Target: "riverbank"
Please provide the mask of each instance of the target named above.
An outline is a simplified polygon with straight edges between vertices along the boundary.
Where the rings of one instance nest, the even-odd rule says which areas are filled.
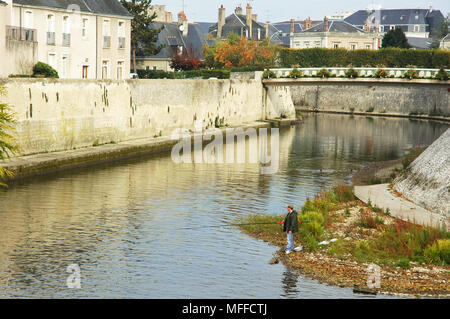
[[[163,153],[169,153],[173,147],[179,140],[166,136],[143,139],[139,139],[118,143],[112,143],[66,151],[46,153],[16,157],[6,161],[0,161],[0,165],[15,174],[9,181],[20,180],[35,176],[44,175],[77,168],[97,165],[127,159],[153,155]],[[285,127],[299,123],[300,119],[278,119],[274,120],[260,121],[247,123],[240,126],[244,131],[250,128],[258,129],[262,128],[279,127]],[[224,127],[220,129],[225,137],[225,131],[231,127]],[[195,135],[191,132],[191,139]]]
[[[376,289],[377,293],[416,296],[450,297],[449,238],[449,233],[435,229],[411,224],[392,217],[389,212],[365,204],[349,195],[347,190],[338,187],[331,191],[324,192],[312,200],[308,200],[299,212],[299,220],[308,220],[312,222],[301,224],[299,233],[295,237],[296,244],[300,244],[304,247],[303,251],[285,255],[286,236],[280,225],[257,225],[240,227],[244,232],[256,238],[269,242],[281,248],[276,255],[276,259],[303,274],[325,283],[345,287],[357,287],[361,289],[368,289],[367,281],[369,277],[368,266],[373,263],[380,267],[380,287]],[[280,221],[283,216],[251,216],[243,222]]]

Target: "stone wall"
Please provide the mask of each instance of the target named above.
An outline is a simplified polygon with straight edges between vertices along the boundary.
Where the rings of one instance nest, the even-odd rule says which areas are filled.
[[[119,142],[142,138],[170,135],[175,128],[184,128],[194,130],[194,121],[201,120],[205,129],[220,125],[238,126],[244,123],[279,117],[283,114],[293,118],[295,111],[289,96],[283,96],[288,90],[265,89],[259,80],[140,80],[118,81],[29,79],[9,79],[0,81],[7,88],[7,96],[0,98],[0,102],[6,102],[12,105],[18,122],[16,129],[17,140],[23,155],[67,150],[102,144]],[[278,106],[279,101],[287,101],[284,105]]]
[[[385,79],[381,80],[363,79],[302,79],[298,80],[280,79],[265,81],[266,86],[285,86],[290,88],[295,107],[302,110],[315,110],[322,111],[389,114],[396,115],[418,115],[444,117],[450,117],[450,83],[431,80],[415,80],[411,81],[400,79]]]
[[[423,152],[408,168],[406,172],[394,181],[394,189],[402,194],[408,199],[425,208],[450,219],[450,128],[445,133]]]

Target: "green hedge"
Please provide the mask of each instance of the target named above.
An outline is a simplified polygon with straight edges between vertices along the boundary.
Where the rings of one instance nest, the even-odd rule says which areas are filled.
[[[140,79],[178,79],[199,78],[208,79],[214,77],[220,79],[230,79],[230,70],[210,70],[204,69],[202,70],[197,70],[174,72],[168,72],[161,70],[137,70],[137,73]]]
[[[356,50],[313,48],[309,49],[280,49],[280,63],[282,67],[290,67],[294,66],[307,67],[347,67],[351,65],[354,67],[376,67],[382,65],[386,67],[403,67],[414,66],[418,68],[431,68],[450,67],[450,52],[438,49],[434,50],[417,50],[407,49],[389,48],[377,50]]]

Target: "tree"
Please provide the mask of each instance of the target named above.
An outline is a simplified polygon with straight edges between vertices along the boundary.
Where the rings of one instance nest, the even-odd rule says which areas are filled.
[[[405,34],[401,28],[396,28],[388,31],[383,38],[382,43],[382,48],[392,47],[403,48],[411,48],[410,44],[409,44]]]
[[[181,54],[175,53],[172,58],[170,63],[170,67],[176,71],[184,71],[197,70],[204,67],[204,63],[200,58],[198,52],[191,47],[187,50],[183,50]]]
[[[5,160],[18,151],[18,147],[14,144],[14,140],[10,132],[14,130],[12,126],[15,122],[15,121],[10,111],[9,105],[4,103],[0,103],[0,160]],[[3,181],[13,175],[10,171],[0,166],[0,188],[7,186]],[[0,96],[5,95],[6,91],[4,87],[0,85]]]
[[[151,4],[151,0],[121,0],[122,4],[134,17],[131,23],[131,49],[133,61],[133,69],[136,74],[136,55],[149,56],[157,54],[162,48],[162,46],[157,46],[156,43],[158,39],[158,35],[162,29],[150,28],[150,25],[156,17],[156,13],[149,15],[149,11]]]
[[[236,34],[231,33],[225,42],[217,41],[215,45],[211,47],[204,47],[205,64],[209,67],[222,67],[226,68],[255,66],[262,67],[269,67],[274,65],[276,56],[276,47],[271,46],[267,38],[267,41],[260,42],[249,40]]]

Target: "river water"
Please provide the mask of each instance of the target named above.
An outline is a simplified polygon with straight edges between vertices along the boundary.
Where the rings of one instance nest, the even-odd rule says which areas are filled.
[[[399,158],[411,147],[430,144],[448,128],[447,124],[403,119],[359,117],[320,114],[307,116],[303,124],[280,131],[280,170],[274,175],[261,175],[259,164],[175,164],[169,156],[156,156],[42,177],[15,184],[6,192],[0,193],[0,297],[43,298],[372,298],[353,294],[352,289],[323,285],[281,265],[269,265],[269,261],[277,248],[265,242],[253,239],[233,227],[213,228],[204,227],[236,222],[243,216],[254,213],[283,214],[287,203],[299,208],[305,200],[324,188],[341,182],[349,183],[354,172],[369,162]],[[72,264],[80,265],[81,289],[69,289],[66,282],[69,275],[66,268]]]

